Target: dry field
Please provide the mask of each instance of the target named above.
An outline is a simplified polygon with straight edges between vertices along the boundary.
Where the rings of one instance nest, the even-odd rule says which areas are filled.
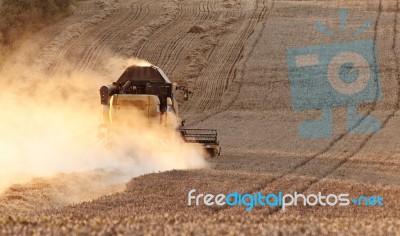
[[[90,173],[63,174],[48,178],[37,178],[26,184],[12,186],[0,196],[0,234],[152,234],[267,234],[276,235],[289,234],[400,235],[400,158],[400,33],[400,2],[395,0],[286,1],[260,0],[89,0],[80,2],[73,15],[34,35],[31,40],[35,45],[22,48],[24,57],[34,54],[36,59],[28,62],[41,73],[65,73],[94,71],[107,75],[107,57],[136,57],[145,59],[158,66],[173,80],[189,86],[193,91],[190,100],[179,107],[189,127],[218,129],[222,151],[221,157],[210,160],[207,168],[169,171],[143,175],[132,179],[124,185],[119,184],[95,187],[87,182],[111,178],[119,173],[104,173],[100,170]],[[333,32],[340,32],[338,8],[349,8],[349,31],[354,31],[367,19],[371,19],[374,26],[361,35],[361,39],[375,39],[377,43],[383,99],[375,104],[362,106],[362,112],[373,114],[382,120],[382,131],[369,135],[353,135],[346,132],[345,108],[334,109],[334,136],[329,139],[300,139],[296,130],[300,122],[318,116],[318,111],[294,112],[291,105],[290,87],[285,53],[287,49],[330,43],[335,41],[315,30],[315,22],[321,21],[329,25]],[[187,193],[194,188],[203,193],[258,192],[347,193],[351,196],[368,195],[381,195],[384,199],[384,207],[293,207],[283,212],[276,208],[258,207],[249,212],[241,207],[187,207]]]

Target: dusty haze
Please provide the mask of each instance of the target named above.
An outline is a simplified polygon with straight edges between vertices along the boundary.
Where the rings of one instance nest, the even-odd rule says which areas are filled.
[[[2,110],[2,121],[0,127],[0,157],[1,175],[0,191],[13,184],[22,182],[38,176],[50,176],[60,173],[86,172],[98,169],[104,169],[110,171],[118,171],[117,179],[122,183],[135,176],[142,174],[166,170],[204,167],[205,163],[200,150],[194,146],[190,146],[182,142],[179,136],[173,134],[166,136],[167,131],[163,130],[159,127],[135,129],[120,135],[114,141],[113,147],[107,148],[98,139],[98,127],[101,123],[101,108],[98,91],[101,85],[109,84],[112,80],[94,72],[77,72],[56,74],[51,76],[24,65],[14,64],[10,70],[3,70],[0,76],[1,82],[0,106]],[[112,58],[108,64],[114,69],[113,73],[122,73],[125,68],[130,65],[150,65],[150,63],[139,59],[132,59]],[[139,116],[131,118],[139,123],[142,118]]]

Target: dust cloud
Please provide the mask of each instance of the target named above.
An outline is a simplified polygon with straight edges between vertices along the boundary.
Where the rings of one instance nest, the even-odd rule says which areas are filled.
[[[4,190],[12,184],[25,182],[35,177],[50,177],[60,173],[82,173],[100,169],[119,174],[109,183],[121,182],[125,183],[131,178],[142,174],[175,169],[200,168],[206,166],[200,147],[183,143],[178,134],[155,126],[150,127],[142,126],[135,129],[124,129],[113,136],[112,144],[106,143],[99,139],[99,126],[101,122],[101,109],[99,94],[99,86],[109,84],[119,77],[108,77],[94,72],[84,72],[60,73],[51,75],[35,72],[35,69],[22,65],[14,64],[0,71],[0,108],[1,112],[0,133],[0,191]],[[120,75],[128,65],[149,65],[150,63],[137,59],[130,59],[112,58],[108,64],[112,66],[114,76],[117,70]],[[131,118],[139,123],[142,118],[138,116]]]

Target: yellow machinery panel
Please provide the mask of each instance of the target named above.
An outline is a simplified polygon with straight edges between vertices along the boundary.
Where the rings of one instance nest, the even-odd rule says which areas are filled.
[[[110,103],[109,118],[112,125],[119,124],[124,124],[124,125],[137,123],[159,122],[160,118],[160,112],[159,108],[160,102],[158,97],[154,95],[128,94],[116,94],[111,97]],[[140,119],[143,118],[143,120]]]

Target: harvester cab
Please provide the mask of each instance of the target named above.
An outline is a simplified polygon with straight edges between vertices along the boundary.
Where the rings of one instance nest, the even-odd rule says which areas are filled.
[[[103,105],[103,123],[102,127],[108,129],[110,127],[122,125],[129,127],[135,127],[135,125],[147,125],[158,124],[171,130],[175,130],[180,133],[184,141],[191,143],[200,143],[212,157],[220,154],[220,149],[216,130],[195,130],[183,129],[181,126],[181,121],[179,117],[178,106],[174,96],[177,90],[182,90],[184,93],[184,100],[188,99],[190,92],[187,88],[178,86],[170,81],[162,70],[155,66],[132,66],[127,68],[117,81],[109,85],[100,87],[101,104]],[[139,116],[144,118],[139,120],[134,118]]]

